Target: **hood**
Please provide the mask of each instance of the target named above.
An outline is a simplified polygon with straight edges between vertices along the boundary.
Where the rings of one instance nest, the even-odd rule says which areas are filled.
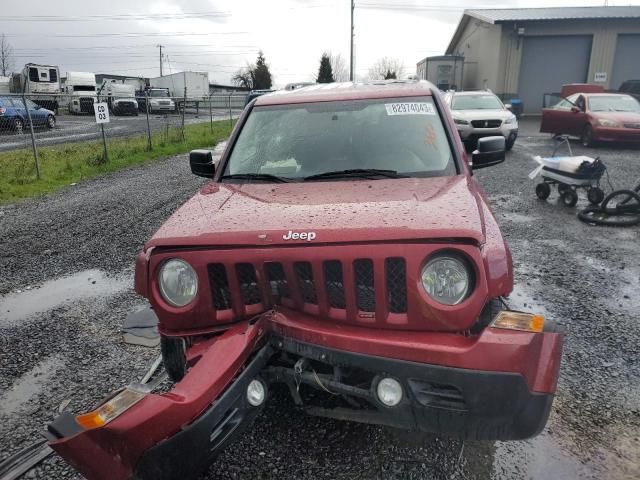
[[[173,247],[227,245],[264,245],[391,241],[448,238],[457,238],[484,244],[484,228],[480,205],[482,200],[473,182],[463,174],[451,177],[396,179],[365,181],[344,181],[277,184],[208,184],[171,216],[145,247]]]
[[[481,109],[477,110],[452,110],[452,117],[457,118],[468,120],[500,119],[504,120],[513,116],[512,112],[508,110],[498,109],[494,110],[490,109]]]
[[[592,116],[598,119],[607,119],[622,123],[640,123],[640,113],[632,112],[590,112]]]

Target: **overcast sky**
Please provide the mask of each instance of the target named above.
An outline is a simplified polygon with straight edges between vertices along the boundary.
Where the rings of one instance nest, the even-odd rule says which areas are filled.
[[[153,77],[159,74],[158,43],[165,46],[164,73],[187,70],[207,71],[211,82],[228,83],[238,69],[254,59],[259,49],[264,51],[276,84],[280,86],[293,81],[308,81],[316,74],[321,53],[327,51],[342,55],[347,61],[349,53],[350,0],[113,0],[98,2],[86,0],[27,0],[17,1],[1,0],[0,32],[5,34],[15,50],[15,69],[29,62],[59,65],[63,76],[68,71],[83,71]],[[443,53],[465,8],[495,8],[604,5],[603,0],[489,0],[479,3],[466,0],[356,0],[355,20],[356,37],[356,74],[364,77],[373,63],[383,55],[402,59],[407,74],[414,72],[416,62],[425,57]],[[640,4],[640,1],[608,1],[614,5]]]

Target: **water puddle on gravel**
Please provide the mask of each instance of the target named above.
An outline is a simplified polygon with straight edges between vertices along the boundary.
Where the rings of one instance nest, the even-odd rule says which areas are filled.
[[[44,312],[69,302],[94,298],[112,296],[131,287],[131,279],[127,277],[109,277],[103,272],[95,269],[80,272],[73,275],[47,281],[37,288],[13,292],[0,298],[0,327],[9,327],[35,314]]]
[[[496,442],[492,478],[496,480],[518,479],[539,480],[569,480],[593,478],[597,478],[591,468],[565,450],[548,434],[542,434],[528,441],[508,442]]]
[[[64,362],[60,356],[52,356],[43,360],[17,380],[10,389],[5,392],[0,398],[0,414],[8,416],[12,415],[23,410],[26,404],[40,394],[44,385],[51,379],[58,369],[62,367]]]

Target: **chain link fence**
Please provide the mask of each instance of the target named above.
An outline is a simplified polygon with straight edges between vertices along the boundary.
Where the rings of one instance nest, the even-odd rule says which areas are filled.
[[[77,150],[88,147],[91,153],[87,161],[97,164],[107,164],[109,160],[130,153],[141,154],[145,151],[177,151],[181,146],[192,146],[199,141],[205,142],[200,147],[210,146],[212,141],[207,142],[207,130],[213,134],[220,122],[228,122],[230,127],[245,106],[246,94],[221,94],[198,98],[141,95],[127,97],[78,95],[34,95],[0,94],[0,163],[10,156],[17,170],[16,177],[40,179],[44,174],[41,168],[42,159],[56,152],[68,151],[70,155]],[[95,106],[104,103],[107,111],[101,117],[108,117],[108,123],[97,124]]]

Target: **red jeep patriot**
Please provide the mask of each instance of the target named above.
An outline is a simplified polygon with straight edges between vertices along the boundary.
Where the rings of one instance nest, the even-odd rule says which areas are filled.
[[[469,163],[452,119],[437,90],[427,82],[388,82],[367,85],[333,84],[262,96],[247,105],[218,163],[208,151],[193,151],[190,158],[193,174],[213,178],[160,228],[136,259],[135,290],[148,299],[158,317],[164,366],[175,385],[166,393],[152,393],[148,386],[134,384],[116,393],[94,411],[75,417],[65,413],[48,426],[49,445],[90,479],[173,479],[194,477],[261,411],[272,383],[286,383],[296,404],[311,414],[478,439],[523,439],[540,433],[548,418],[559,373],[562,339],[541,316],[508,310],[502,300],[513,287],[511,256],[481,189],[470,171],[504,161],[504,137],[482,138]]]

